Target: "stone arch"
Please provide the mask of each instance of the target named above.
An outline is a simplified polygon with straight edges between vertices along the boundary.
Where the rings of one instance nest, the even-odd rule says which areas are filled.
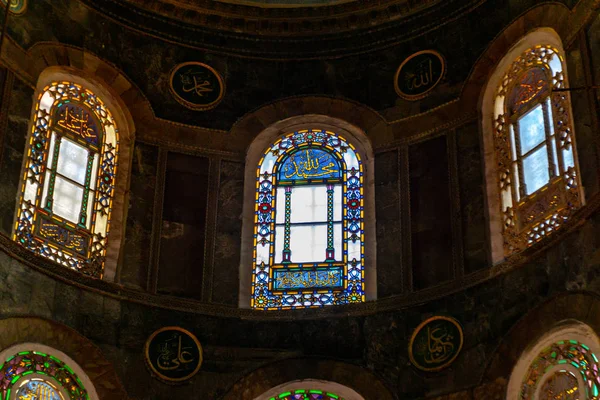
[[[0,320],[0,355],[11,356],[14,348],[18,351],[25,350],[33,350],[42,351],[50,349],[56,350],[56,354],[71,367],[76,366],[75,372],[84,372],[82,380],[86,388],[93,387],[95,396],[91,396],[91,400],[127,400],[128,396],[110,361],[106,359],[98,347],[74,330],[59,323],[37,317],[13,317]],[[84,378],[89,379],[87,383]]]
[[[377,299],[376,259],[374,179],[374,156],[370,140],[362,129],[346,121],[326,115],[314,114],[304,114],[280,120],[263,129],[254,139],[247,150],[245,164],[244,189],[244,201],[242,217],[242,233],[239,278],[239,308],[250,308],[253,249],[254,201],[256,189],[256,169],[266,149],[281,135],[301,129],[312,128],[325,129],[343,135],[356,149],[364,162],[364,228],[365,236],[369,238],[365,243],[365,292],[367,301]]]
[[[492,382],[498,379],[508,380],[523,354],[531,350],[533,346],[548,335],[566,328],[570,329],[574,327],[577,332],[582,326],[584,332],[600,332],[600,296],[590,292],[574,292],[553,297],[530,311],[515,324],[500,342],[489,362],[482,377],[482,382]]]
[[[313,358],[298,358],[278,361],[258,369],[248,374],[235,384],[223,398],[223,400],[246,399],[263,400],[264,396],[271,395],[271,390],[289,387],[294,389],[307,382],[320,382],[326,385],[330,382],[332,388],[347,388],[347,394],[357,395],[361,397],[350,397],[351,400],[364,398],[365,399],[391,400],[395,398],[390,391],[380,379],[365,369],[359,366],[338,361]]]

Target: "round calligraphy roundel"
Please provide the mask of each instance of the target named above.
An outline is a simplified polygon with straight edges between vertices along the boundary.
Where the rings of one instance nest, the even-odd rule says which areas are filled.
[[[216,107],[218,103],[222,100],[225,90],[225,86],[223,80],[217,71],[208,65],[198,62],[187,62],[178,65],[171,71],[170,80],[170,88],[176,100],[186,107],[195,110],[207,110]]]
[[[397,71],[394,78],[394,84],[397,94],[401,97],[408,100],[417,100],[424,97],[443,79],[445,72],[445,60],[441,54],[432,50],[423,50],[412,55],[402,62]]]
[[[202,348],[198,340],[191,332],[179,327],[165,327],[158,330],[151,335],[147,341],[145,347],[145,355],[146,363],[154,374],[160,379],[168,383],[175,383],[185,381],[195,375],[199,370],[203,361]]]
[[[456,358],[462,348],[463,342],[463,333],[460,324],[453,318],[442,316],[435,316],[421,323],[414,331],[409,344],[409,356],[412,363],[418,368],[425,371],[438,371],[450,365]]]

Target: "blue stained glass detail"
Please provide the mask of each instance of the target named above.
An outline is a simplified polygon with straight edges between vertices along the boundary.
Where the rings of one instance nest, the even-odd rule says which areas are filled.
[[[538,105],[521,118],[519,120],[519,127],[521,151],[522,156],[545,140],[544,113],[541,105]]]
[[[282,163],[279,170],[278,179],[281,181],[311,180],[339,179],[341,176],[341,169],[339,163],[333,155],[327,151],[315,148],[306,148],[290,154]]]
[[[301,270],[297,271],[286,269],[274,269],[273,286],[273,290],[287,290],[296,289],[319,288],[328,288],[341,287],[343,284],[343,266],[329,268],[324,270]]]
[[[542,145],[542,147],[523,159],[523,165],[524,179],[527,191],[527,195],[529,195],[536,191],[548,183],[549,179],[549,172],[548,155],[546,147]]]
[[[251,306],[258,309],[273,310],[318,307],[365,301],[364,264],[364,244],[363,165],[353,146],[335,133],[322,130],[304,130],[288,134],[277,140],[267,149],[257,169],[252,286]]]
[[[21,386],[18,390],[16,395],[16,399],[21,400],[21,399],[34,400],[64,400],[64,398],[58,393],[56,389],[48,383],[41,380],[31,380]]]

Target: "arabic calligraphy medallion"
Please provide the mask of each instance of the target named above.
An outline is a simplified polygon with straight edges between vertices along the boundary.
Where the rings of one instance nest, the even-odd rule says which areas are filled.
[[[8,0],[10,3],[10,11],[15,14],[21,14],[25,12],[27,5],[27,4],[26,0]],[[1,0],[2,7],[3,6],[7,5],[7,0]]]
[[[409,344],[409,356],[412,363],[418,368],[425,371],[438,371],[450,365],[456,358],[462,348],[463,342],[463,333],[460,324],[453,318],[442,316],[435,316],[421,323],[414,331]]]
[[[432,50],[423,50],[412,55],[402,62],[397,71],[394,78],[394,84],[397,94],[401,97],[408,100],[417,100],[426,96],[443,78],[445,74],[445,60],[441,54]]]
[[[191,332],[179,327],[164,327],[153,333],[147,341],[145,347],[145,357],[147,365],[156,376],[167,383],[178,383],[189,379],[195,375],[199,370],[203,361],[202,348],[198,340]]]
[[[216,70],[208,65],[198,62],[187,62],[177,65],[172,71],[170,77],[170,88],[176,100],[186,107],[195,110],[207,110],[216,107],[223,97],[225,90],[224,81]]]

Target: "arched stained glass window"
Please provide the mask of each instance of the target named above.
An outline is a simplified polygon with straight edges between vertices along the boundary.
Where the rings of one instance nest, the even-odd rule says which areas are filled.
[[[58,263],[96,277],[102,277],[117,165],[118,145],[118,131],[111,113],[100,98],[86,88],[72,82],[56,82],[46,87],[39,96],[33,115],[34,119],[26,153],[21,190],[14,231],[14,240],[33,251]]]
[[[82,382],[69,366],[55,356],[35,351],[23,351],[10,357],[0,365],[0,400],[89,400],[90,397]]]
[[[335,304],[363,302],[365,298],[364,286],[363,187],[363,168],[360,157],[353,146],[337,134],[323,130],[303,130],[285,135],[268,148],[259,163],[257,174],[254,238],[254,262],[251,307],[266,310],[313,307]]]
[[[582,203],[574,135],[570,111],[570,103],[568,93],[560,90],[566,87],[564,59],[556,48],[549,45],[534,47],[526,50],[510,65],[497,89],[494,104],[494,146],[498,170],[498,181],[501,200],[505,255],[519,251],[540,240],[561,226]]]
[[[270,398],[269,400],[344,400],[344,398],[335,394],[320,390],[298,389],[284,392],[276,396]]]

